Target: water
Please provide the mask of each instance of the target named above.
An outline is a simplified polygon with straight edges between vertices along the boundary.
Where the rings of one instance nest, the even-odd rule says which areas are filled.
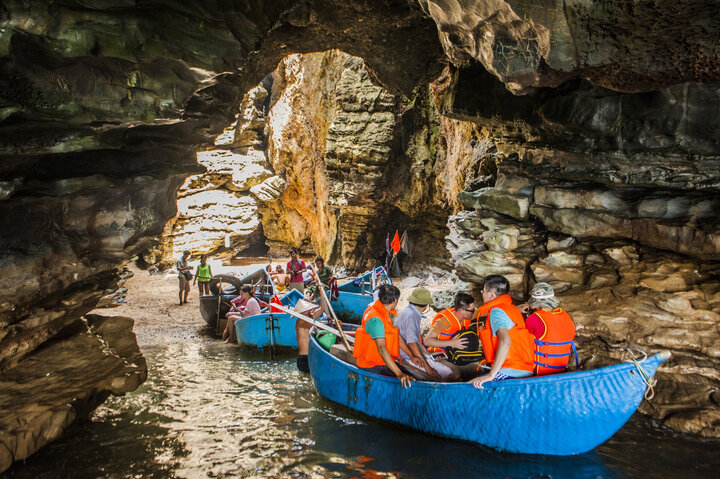
[[[12,478],[179,477],[396,477],[419,478],[455,477],[571,478],[648,477],[717,477],[719,441],[704,441],[680,437],[648,424],[644,418],[636,418],[607,443],[591,453],[573,457],[553,457],[500,454],[472,444],[432,437],[400,427],[376,422],[328,402],[317,396],[308,376],[297,373],[293,356],[271,359],[224,344],[207,335],[197,335],[184,342],[143,347],[150,368],[148,381],[132,394],[111,398],[87,420],[75,424],[62,439],[50,444],[26,461],[13,466],[5,475]]]

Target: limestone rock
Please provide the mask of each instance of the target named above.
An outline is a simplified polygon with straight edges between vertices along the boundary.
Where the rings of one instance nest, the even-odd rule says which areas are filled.
[[[22,460],[44,445],[58,437],[76,416],[92,410],[110,394],[122,394],[136,389],[147,377],[147,367],[131,331],[133,322],[130,318],[106,318],[96,315],[90,315],[85,322],[75,323],[69,327],[78,333],[49,343],[40,350],[0,374],[0,427],[4,433],[0,437],[0,470],[6,469],[13,461]]]

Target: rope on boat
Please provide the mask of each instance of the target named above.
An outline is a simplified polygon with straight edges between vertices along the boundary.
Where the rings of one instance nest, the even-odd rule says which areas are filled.
[[[624,348],[630,356],[628,362],[634,364],[640,376],[647,388],[643,397],[648,401],[652,400],[655,393],[654,388],[657,384],[657,380],[645,371],[640,363],[644,362],[647,358],[647,354],[643,351],[639,349],[635,349],[640,352],[643,357],[640,359],[635,356],[630,348]]]

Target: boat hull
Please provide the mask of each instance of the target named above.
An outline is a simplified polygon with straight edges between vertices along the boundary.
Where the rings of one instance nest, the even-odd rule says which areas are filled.
[[[360,294],[340,291],[337,300],[331,301],[331,306],[339,318],[344,322],[360,324],[364,312],[373,300],[372,294]]]
[[[486,383],[484,389],[478,390],[468,383],[447,383],[415,382],[405,390],[397,379],[369,373],[340,360],[325,350],[311,337],[309,353],[309,363],[312,380],[318,393],[327,399],[372,417],[401,424],[429,434],[470,441],[503,451],[520,453],[554,455],[571,455],[587,452],[607,440],[626,423],[642,401],[646,387],[635,365],[623,363],[596,370]],[[661,354],[649,358],[641,365],[653,377],[658,365],[667,358]]]
[[[339,286],[338,289],[341,293],[344,292],[364,294],[373,294],[372,279],[372,275],[373,271],[389,284],[393,284],[390,278],[385,272],[384,267],[380,266],[371,271],[366,273],[351,281]]]
[[[272,347],[298,348],[295,326],[296,319],[287,313],[274,313],[264,312],[264,313],[237,320],[234,322],[238,345],[245,347],[261,349]],[[303,298],[303,294],[296,290],[292,290],[280,299],[284,306],[292,308],[299,300]]]
[[[201,296],[199,299],[199,308],[201,316],[206,323],[212,328],[216,328],[218,317],[218,296],[214,295],[210,295],[208,296]],[[227,313],[230,309],[231,305],[230,301],[236,297],[236,295],[223,295],[219,307],[219,317],[224,318]]]

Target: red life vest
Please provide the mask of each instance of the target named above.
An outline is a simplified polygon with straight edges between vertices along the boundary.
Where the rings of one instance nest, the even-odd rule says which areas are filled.
[[[366,309],[363,315],[361,327],[356,330],[353,356],[356,358],[358,367],[365,368],[369,368],[380,365],[386,365],[378,350],[375,342],[365,330],[365,324],[370,318],[377,317],[381,319],[383,323],[385,331],[385,341],[387,349],[393,359],[399,359],[400,355],[399,350],[399,331],[391,322],[388,311],[380,301],[378,299]]]
[[[277,294],[273,295],[270,299],[270,313],[279,313],[283,312],[281,310],[277,308],[272,306],[273,304],[282,305],[281,301]]]
[[[532,372],[534,367],[534,336],[526,329],[524,319],[521,312],[512,304],[512,298],[508,295],[502,295],[479,307],[480,316],[487,315],[485,325],[478,333],[483,346],[483,351],[488,362],[492,364],[499,341],[498,337],[493,337],[489,314],[492,309],[498,308],[505,312],[511,320],[515,323],[514,327],[508,330],[511,341],[510,349],[502,367],[507,368]]]
[[[469,320],[464,320],[461,322],[454,314],[456,308],[447,308],[436,314],[432,321],[431,327],[441,318],[443,317],[447,319],[450,325],[445,329],[440,332],[437,339],[443,341],[450,340],[459,330],[469,328],[470,322]],[[431,352],[439,352],[444,351],[445,348],[431,347],[427,349]]]
[[[542,337],[534,339],[535,347],[534,372],[538,375],[552,374],[564,371],[567,367],[575,335],[575,326],[570,316],[559,307],[551,311],[540,309],[535,312],[546,328]]]

